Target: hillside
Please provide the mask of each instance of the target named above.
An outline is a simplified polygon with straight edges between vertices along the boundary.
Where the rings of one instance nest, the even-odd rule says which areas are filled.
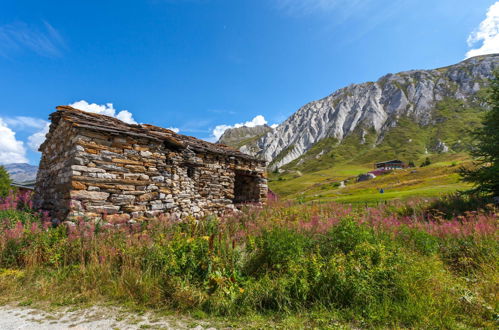
[[[484,108],[484,87],[499,63],[499,54],[471,58],[457,64],[432,70],[414,70],[386,75],[374,82],[355,84],[343,88],[320,100],[306,104],[275,129],[247,145],[243,145],[239,149],[251,154],[258,155],[270,162],[270,169],[282,168],[310,172],[346,163],[357,164],[365,164],[373,161],[396,157],[408,161],[414,161],[427,154],[446,152],[460,152],[468,150],[467,130],[479,124]]]
[[[403,200],[415,197],[436,197],[459,190],[465,190],[469,188],[468,184],[461,182],[458,172],[461,165],[466,165],[470,163],[468,155],[461,153],[443,154],[431,156],[432,164],[428,166],[411,168],[391,172],[368,181],[357,182],[357,175],[373,170],[369,165],[341,165],[322,170],[309,173],[303,173],[299,171],[287,171],[280,174],[273,174],[270,179],[270,187],[284,199],[304,202],[312,200],[319,201],[331,201],[351,203],[376,203],[389,200]],[[422,164],[423,159],[416,161],[417,165]],[[383,187],[384,193],[378,191]]]

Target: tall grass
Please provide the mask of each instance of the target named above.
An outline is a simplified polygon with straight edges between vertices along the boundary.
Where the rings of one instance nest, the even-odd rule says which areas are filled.
[[[242,212],[222,217],[209,216],[202,220],[186,219],[180,221],[164,217],[137,223],[114,215],[105,223],[83,219],[54,228],[46,216],[27,210],[30,202],[11,199],[0,206],[0,295],[45,300],[64,304],[108,300],[154,308],[167,308],[186,312],[199,311],[211,315],[233,317],[305,315],[305,320],[324,319],[326,323],[339,321],[358,326],[430,327],[492,327],[497,325],[497,288],[499,249],[497,238],[497,211],[493,206],[447,219],[440,214],[424,212],[420,204],[354,208],[340,204],[297,205],[289,203],[274,203],[262,209],[249,207]]]

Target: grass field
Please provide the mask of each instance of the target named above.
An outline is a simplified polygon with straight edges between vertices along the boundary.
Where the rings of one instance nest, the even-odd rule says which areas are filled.
[[[242,212],[221,217],[209,216],[198,221],[189,217],[180,221],[166,216],[135,222],[117,218],[105,223],[83,218],[54,228],[49,219],[29,208],[29,200],[16,197],[0,202],[0,302],[28,306],[47,303],[52,306],[81,307],[97,305],[123,306],[142,313],[153,311],[160,315],[178,315],[177,318],[215,321],[221,328],[280,328],[285,329],[360,328],[419,328],[444,329],[497,328],[499,311],[497,289],[499,250],[497,238],[497,208],[488,201],[465,197],[450,197],[435,201],[392,202],[372,207],[358,207],[337,203],[272,203],[262,208],[249,207]]]
[[[365,202],[370,203],[398,199],[406,199],[410,197],[433,197],[470,188],[468,184],[461,182],[458,172],[459,167],[470,163],[469,158],[464,154],[449,154],[445,155],[432,155],[433,163],[425,167],[418,167],[394,171],[388,174],[379,176],[369,181],[356,182],[356,177],[360,174],[372,170],[372,164],[354,165],[344,164],[315,172],[305,174],[293,172],[281,174],[271,175],[270,186],[283,200],[316,201],[332,201],[350,203],[360,203]],[[339,181],[344,181],[347,185],[343,188],[339,187]],[[384,193],[378,192],[383,187]],[[419,160],[418,164],[423,160]]]

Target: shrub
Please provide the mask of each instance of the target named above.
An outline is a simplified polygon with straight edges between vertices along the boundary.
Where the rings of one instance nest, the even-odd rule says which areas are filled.
[[[12,189],[11,186],[12,181],[11,180],[8,173],[4,167],[0,165],[0,199],[6,197]]]

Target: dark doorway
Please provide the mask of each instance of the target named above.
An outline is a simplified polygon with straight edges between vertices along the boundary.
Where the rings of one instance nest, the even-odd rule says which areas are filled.
[[[234,192],[234,203],[251,203],[260,201],[260,191],[259,184],[260,178],[247,172],[243,171],[235,171]]]

